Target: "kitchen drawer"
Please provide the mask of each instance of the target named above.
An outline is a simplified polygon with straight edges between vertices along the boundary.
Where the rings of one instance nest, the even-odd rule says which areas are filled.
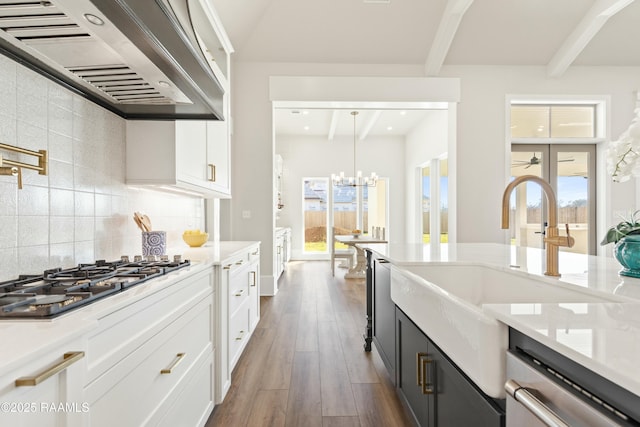
[[[250,336],[249,324],[250,318],[249,300],[247,299],[245,302],[230,319],[229,326],[229,371],[232,371],[244,348]]]
[[[212,277],[210,272],[203,272],[175,283],[141,300],[135,302],[100,319],[98,331],[88,339],[87,363],[88,371],[87,383],[93,381],[118,362],[137,349],[141,343],[146,342],[169,324],[182,313],[187,312],[200,301],[207,298],[211,301],[212,284]],[[127,292],[135,292],[134,288]]]
[[[213,410],[214,404],[212,383],[211,380],[214,374],[213,355],[209,353],[209,356],[202,361],[184,381],[184,387],[179,393],[174,402],[168,403],[168,411],[163,411],[161,419],[156,423],[155,416],[149,424],[154,425],[170,427],[185,427],[204,426]]]
[[[259,246],[255,246],[255,247],[250,248],[249,253],[249,260],[250,262],[259,261],[260,257],[260,250]]]
[[[82,418],[89,409],[84,403],[82,382],[84,370],[84,346],[81,338],[70,342],[64,342],[58,347],[32,360],[25,360],[23,365],[0,378],[0,401],[3,405],[0,414],[0,426],[47,427],[67,426],[72,427],[82,425]],[[38,377],[46,373],[53,374],[34,385],[17,385],[15,380]],[[53,409],[57,408],[60,404],[71,405],[72,410],[52,414]]]
[[[146,424],[149,416],[157,411],[172,394],[180,382],[196,364],[198,360],[208,356],[212,351],[212,300],[210,296],[203,299],[189,311],[179,317],[133,352],[85,388],[85,395],[91,409],[90,414],[92,427],[120,425],[142,426]]]
[[[230,278],[229,289],[229,315],[233,316],[240,306],[249,298],[250,290],[250,285],[252,282],[252,276],[250,273],[249,264],[236,272],[233,272]]]

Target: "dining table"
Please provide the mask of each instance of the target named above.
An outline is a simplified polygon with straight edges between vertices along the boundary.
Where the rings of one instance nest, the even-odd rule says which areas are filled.
[[[366,260],[365,251],[358,245],[361,244],[384,243],[388,243],[387,240],[367,235],[336,235],[335,240],[339,242],[355,248],[356,252],[356,264],[351,267],[345,274],[345,279],[366,279]]]

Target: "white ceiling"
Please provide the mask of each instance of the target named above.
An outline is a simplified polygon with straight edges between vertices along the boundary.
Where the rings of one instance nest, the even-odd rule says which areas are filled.
[[[366,3],[362,0],[212,0],[234,48],[234,61],[365,64],[407,64],[424,66],[426,76],[438,76],[445,65],[534,65],[546,67],[548,76],[561,76],[570,66],[581,65],[604,66],[640,66],[640,0],[392,0],[388,3]],[[278,126],[287,134],[300,124],[290,113],[280,112],[277,117],[293,119]],[[309,117],[315,130],[318,123],[331,123],[326,113],[323,117]],[[380,127],[388,116],[386,112],[381,115]],[[392,126],[398,129],[404,125],[395,121]],[[318,133],[328,134],[330,130],[326,127]]]

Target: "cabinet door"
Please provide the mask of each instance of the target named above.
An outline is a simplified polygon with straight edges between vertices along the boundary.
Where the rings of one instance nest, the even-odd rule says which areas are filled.
[[[248,273],[249,287],[250,309],[250,329],[253,330],[257,325],[260,318],[260,274],[259,261],[252,262],[250,269]]]
[[[206,121],[206,130],[207,150],[206,154],[207,164],[207,179],[211,188],[222,193],[230,194],[230,152],[228,128],[228,121]]]
[[[397,386],[409,407],[419,426],[429,426],[433,415],[433,399],[430,399],[429,388],[430,384],[425,384],[423,389],[424,382],[428,379],[425,371],[431,368],[424,363],[428,360],[428,339],[402,311],[396,308],[396,312],[397,366]]]
[[[434,375],[436,393],[433,395],[435,400],[435,426],[463,426],[496,427],[504,426],[504,413],[495,403],[489,400],[433,343],[429,340],[429,354],[432,360],[432,371]]]
[[[0,400],[3,406],[0,412],[0,426],[52,427],[65,426],[83,426],[83,421],[90,409],[84,398],[82,380],[84,376],[84,358],[83,346],[79,341],[54,350],[34,361],[26,364],[10,374],[0,378],[1,389]]]
[[[389,263],[383,259],[374,259],[374,266],[373,297],[374,298],[373,325],[373,336],[376,347],[392,378],[395,379],[395,305],[390,296],[390,287],[391,283]]]
[[[197,120],[183,120],[175,122],[176,127],[176,159],[177,179],[190,184],[202,187],[206,185],[207,172],[206,157],[207,159],[206,143],[207,139],[206,132],[206,122]]]

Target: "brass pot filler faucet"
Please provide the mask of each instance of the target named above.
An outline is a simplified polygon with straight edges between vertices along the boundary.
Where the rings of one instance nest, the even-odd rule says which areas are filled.
[[[5,150],[18,153],[38,157],[38,165],[33,165],[17,161],[6,159],[0,153],[0,175],[17,176],[18,184],[18,189],[22,189],[22,169],[24,168],[38,171],[39,175],[47,175],[47,167],[48,159],[46,150],[34,151],[22,148],[0,143],[0,150]]]
[[[570,236],[568,224],[565,224],[566,230],[566,236],[560,236],[557,224],[557,206],[556,195],[548,182],[539,177],[532,175],[526,175],[517,177],[511,182],[507,186],[504,191],[502,201],[502,229],[509,229],[509,223],[510,211],[509,202],[510,196],[514,188],[523,182],[530,181],[538,183],[542,188],[547,200],[548,216],[548,224],[545,231],[545,236],[543,240],[546,244],[546,271],[543,273],[548,276],[560,277],[558,262],[559,246],[572,247],[575,242],[574,238]]]

